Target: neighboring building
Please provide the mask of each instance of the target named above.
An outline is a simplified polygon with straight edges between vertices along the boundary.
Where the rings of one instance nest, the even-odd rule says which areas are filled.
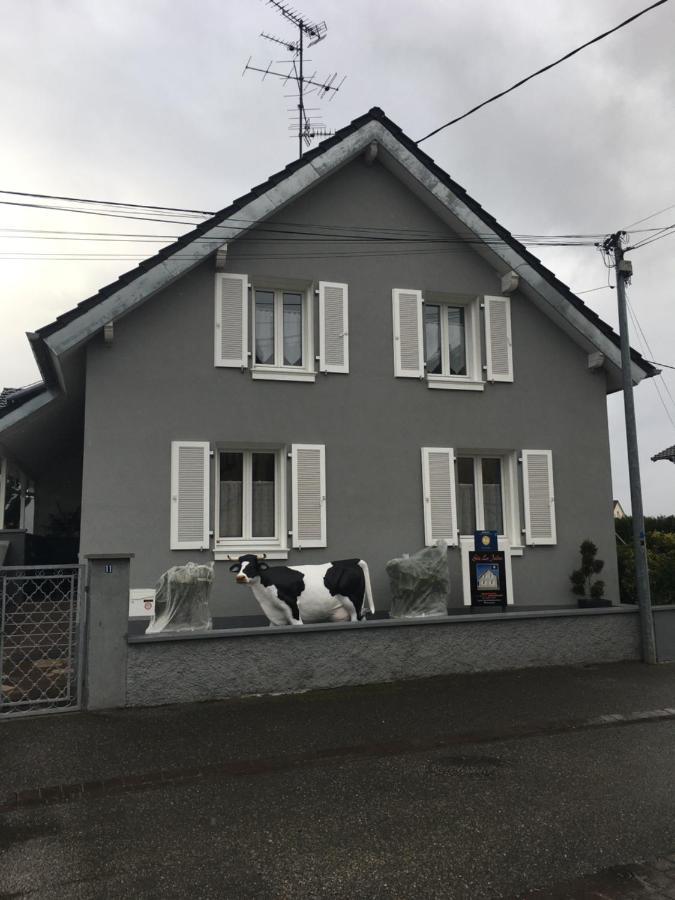
[[[132,589],[150,588],[166,568],[189,561],[215,561],[214,615],[258,614],[252,592],[235,584],[227,560],[247,551],[301,564],[361,556],[369,562],[377,607],[388,608],[387,560],[443,539],[450,543],[451,606],[464,603],[461,557],[475,529],[495,529],[508,553],[515,605],[575,605],[568,583],[583,538],[593,539],[605,561],[606,595],[619,603],[614,547],[606,395],[621,389],[619,340],[616,334],[383,114],[373,109],[182,238],[29,337],[44,383],[0,410],[0,453],[35,486],[35,529],[42,532],[56,509],[72,515],[82,505],[80,554],[132,552]],[[634,350],[631,369],[635,383],[656,373]]]
[[[613,517],[616,519],[623,519],[627,517],[625,512],[621,504],[618,500],[613,500]]]
[[[669,447],[652,457],[652,461],[669,460],[675,464],[675,444],[674,446]]]

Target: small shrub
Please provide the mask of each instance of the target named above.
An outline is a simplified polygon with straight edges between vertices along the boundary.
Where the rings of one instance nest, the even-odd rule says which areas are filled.
[[[596,558],[598,549],[592,541],[586,539],[580,544],[581,566],[570,575],[572,586],[571,591],[578,596],[588,599],[599,600],[603,597],[605,585],[604,581],[593,577],[600,573],[604,566],[604,561]]]

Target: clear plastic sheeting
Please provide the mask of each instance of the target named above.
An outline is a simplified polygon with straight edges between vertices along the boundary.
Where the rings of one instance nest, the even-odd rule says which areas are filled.
[[[204,565],[191,563],[173,567],[162,575],[156,585],[155,606],[154,614],[146,630],[146,635],[167,632],[192,632],[209,630],[213,627],[209,607],[209,598],[214,576],[214,564]]]
[[[450,588],[447,555],[447,544],[439,541],[435,546],[423,549],[412,555],[390,560],[385,567],[390,580],[391,594],[391,607],[389,613],[392,618],[407,618],[446,615]]]

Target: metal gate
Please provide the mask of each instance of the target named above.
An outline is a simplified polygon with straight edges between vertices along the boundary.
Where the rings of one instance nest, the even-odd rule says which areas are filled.
[[[83,575],[83,567],[75,565],[66,566],[6,567],[0,569],[0,717],[72,710],[80,707],[83,642],[83,607],[81,602]]]

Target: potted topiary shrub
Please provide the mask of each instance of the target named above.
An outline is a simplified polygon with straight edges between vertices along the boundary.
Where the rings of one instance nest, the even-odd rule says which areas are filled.
[[[603,598],[605,582],[595,577],[602,571],[605,562],[596,558],[598,549],[592,541],[586,539],[580,544],[581,566],[570,575],[572,586],[571,591],[578,596],[578,606],[582,608],[603,607],[611,606],[611,602]]]

